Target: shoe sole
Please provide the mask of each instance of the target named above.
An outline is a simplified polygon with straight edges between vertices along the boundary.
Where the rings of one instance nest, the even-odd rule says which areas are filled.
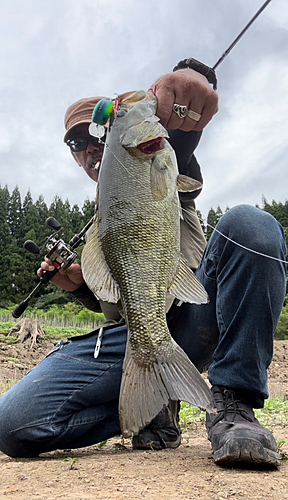
[[[280,463],[280,456],[275,452],[264,447],[259,441],[245,438],[231,438],[219,449],[214,452],[214,462],[217,464],[230,464],[236,462],[254,463],[263,465],[278,466]]]
[[[133,445],[133,442],[132,445],[133,450],[151,450],[158,451],[164,449],[175,449],[179,447],[181,443],[181,437],[180,435],[177,439],[177,440],[169,442],[165,442],[165,447],[164,447],[159,443],[151,441],[150,443],[145,444]]]

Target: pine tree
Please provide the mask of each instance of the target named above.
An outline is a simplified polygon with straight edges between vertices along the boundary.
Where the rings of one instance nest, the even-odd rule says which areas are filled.
[[[71,222],[72,226],[73,234],[78,234],[84,226],[83,217],[83,215],[80,210],[79,206],[75,204],[76,205],[73,205],[71,212]]]
[[[5,249],[12,239],[11,236],[10,228],[8,220],[9,212],[9,202],[10,196],[7,185],[3,188],[0,187],[0,233],[1,237],[0,240],[0,251],[2,255],[5,253]]]
[[[197,210],[196,212],[202,229],[204,235],[206,236],[206,229],[204,221],[202,214],[200,210]]]
[[[208,213],[207,219],[207,223],[206,238],[208,242],[210,238],[217,223],[217,218],[215,210],[211,207]]]
[[[22,246],[27,239],[33,239],[27,235],[31,233],[31,230],[33,230],[35,234],[36,242],[38,239],[38,233],[40,229],[40,223],[36,206],[34,205],[30,190],[28,190],[23,202],[22,209],[22,213],[19,231],[19,245]]]
[[[95,213],[95,200],[91,201],[87,198],[84,202],[82,209],[84,226],[85,226],[94,215]]]
[[[221,209],[219,205],[218,204],[217,209],[215,213],[216,217],[216,224],[218,223],[223,215],[222,209]]]
[[[57,194],[53,200],[50,206],[48,211],[48,215],[55,218],[58,221],[62,228],[61,236],[64,238],[67,244],[73,235],[73,232],[71,220],[71,210],[69,201],[67,199],[64,204],[62,200]]]
[[[20,227],[22,219],[22,205],[20,192],[18,186],[16,186],[13,191],[11,195],[9,200],[8,221],[10,227],[10,231],[13,237],[15,237],[18,244],[20,237]]]
[[[51,232],[51,230],[46,223],[48,216],[48,208],[46,204],[42,195],[40,195],[38,199],[37,199],[35,203],[35,207],[37,212],[38,219],[38,223],[36,237],[36,243],[40,244],[41,247],[45,240]]]

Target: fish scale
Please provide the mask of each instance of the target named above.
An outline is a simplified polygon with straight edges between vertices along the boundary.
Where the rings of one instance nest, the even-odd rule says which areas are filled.
[[[82,266],[84,279],[97,298],[115,303],[121,301],[128,332],[128,338],[120,393],[119,414],[122,433],[126,436],[137,433],[172,399],[184,400],[209,411],[213,411],[213,401],[207,385],[187,356],[171,337],[166,320],[166,296],[168,291],[181,300],[200,304],[208,301],[207,294],[185,262],[180,251],[180,213],[177,189],[191,191],[199,188],[199,182],[184,176],[179,176],[174,151],[165,139],[167,133],[155,115],[156,99],[141,91],[120,97],[117,114],[107,138],[98,184],[98,209],[92,236],[82,252]],[[151,154],[139,150],[136,146],[154,140],[159,148]]]

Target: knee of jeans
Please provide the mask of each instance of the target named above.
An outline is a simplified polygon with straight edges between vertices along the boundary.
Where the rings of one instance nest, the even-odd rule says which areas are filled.
[[[286,246],[283,228],[273,216],[267,212],[258,208],[248,205],[238,205],[228,210],[222,217],[217,225],[217,229],[236,242],[254,250],[279,258],[279,250],[283,259],[286,254]]]
[[[53,438],[55,434],[50,422],[41,422],[20,427],[19,422],[15,422],[12,414],[10,419],[8,413],[1,419],[0,442],[0,451],[9,456],[16,458],[26,457],[26,458],[38,456],[41,451],[41,443]]]

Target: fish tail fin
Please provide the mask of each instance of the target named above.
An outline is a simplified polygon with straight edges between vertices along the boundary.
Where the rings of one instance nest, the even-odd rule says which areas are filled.
[[[141,366],[135,361],[131,355],[131,350],[128,342],[123,371],[120,395],[119,410],[120,425],[123,436],[126,437],[136,434],[150,422],[163,408],[163,406],[168,404],[169,399],[185,401],[210,413],[215,412],[212,396],[208,386],[192,362],[178,344],[174,343],[173,348],[173,352],[167,356],[158,356],[154,363]]]

